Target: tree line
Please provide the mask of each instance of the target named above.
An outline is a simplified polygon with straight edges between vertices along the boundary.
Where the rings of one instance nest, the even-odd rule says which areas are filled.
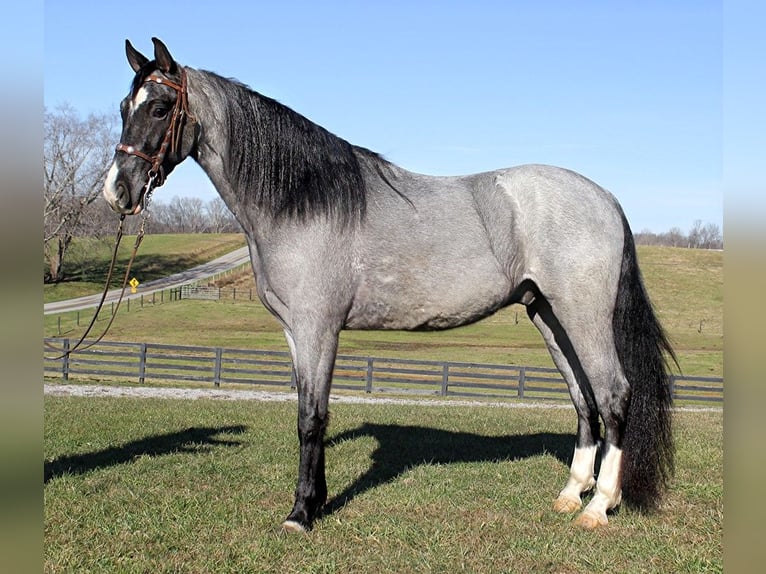
[[[113,156],[115,142],[119,141],[117,116],[105,114],[91,114],[83,118],[70,106],[65,104],[52,111],[46,109],[44,116],[44,151],[43,174],[44,212],[43,234],[44,280],[47,284],[59,282],[67,278],[67,265],[74,239],[80,237],[104,238],[113,236],[119,219],[101,198],[103,184]],[[145,229],[149,233],[217,233],[242,231],[239,225],[220,197],[206,202],[198,198],[173,197],[167,204],[155,196],[151,203]],[[704,224],[698,220],[687,234],[676,228],[660,234],[645,230],[635,234],[637,244],[719,249],[723,247],[721,231],[716,224]],[[142,217],[130,217],[125,219],[125,233],[135,233],[141,223]]]
[[[695,220],[691,229],[686,234],[679,227],[672,227],[669,231],[662,233],[655,233],[646,229],[634,234],[635,242],[640,245],[655,245],[690,248],[707,249],[723,249],[723,237],[719,225],[712,223],[704,223],[700,220]]]

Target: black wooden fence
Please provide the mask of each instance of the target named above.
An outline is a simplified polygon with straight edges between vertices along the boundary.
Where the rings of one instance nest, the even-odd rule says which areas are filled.
[[[225,384],[242,384],[288,388],[293,386],[291,358],[287,352],[121,342],[101,342],[89,348],[63,357],[45,352],[44,371],[45,376],[84,380],[89,379],[130,381],[142,384],[167,381],[212,383],[216,387]],[[565,383],[556,369],[537,367],[338,355],[333,378],[333,388],[371,393],[390,393],[489,398],[496,399],[507,398],[569,400]],[[723,378],[674,376],[671,382],[676,401],[711,403],[723,403]],[[48,338],[46,342],[58,348],[69,349],[72,343],[67,338]]]

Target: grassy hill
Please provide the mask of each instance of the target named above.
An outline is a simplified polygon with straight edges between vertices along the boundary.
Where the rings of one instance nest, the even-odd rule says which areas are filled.
[[[723,252],[643,246],[638,249],[640,263],[651,298],[676,350],[683,373],[687,375],[723,376]],[[254,286],[252,274],[246,273],[238,277],[228,277],[223,288],[237,288],[238,300],[202,301],[183,300],[159,305],[132,306],[128,313],[123,306],[106,339],[115,340],[281,350],[287,350],[281,327],[257,300],[249,301],[247,295]],[[342,333],[340,353],[347,354],[544,366],[553,366],[542,339],[522,307],[513,305],[476,324],[448,331],[425,333],[374,331],[347,331]],[[143,281],[169,274],[206,261],[245,244],[241,235],[169,235],[146,237],[135,266]],[[73,312],[60,316],[61,336],[77,337],[93,311],[83,311],[78,328]],[[45,316],[45,336],[59,336],[59,316]],[[73,281],[67,288],[73,291],[91,289],[84,294],[100,291],[101,286],[91,280],[80,285]],[[64,285],[46,291],[46,300],[60,299]],[[104,271],[108,261],[108,252],[102,260]],[[91,275],[95,275],[99,264],[93,263]]]

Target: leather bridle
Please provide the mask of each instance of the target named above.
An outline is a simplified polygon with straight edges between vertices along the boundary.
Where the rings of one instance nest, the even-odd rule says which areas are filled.
[[[147,181],[140,194],[132,214],[136,214],[145,207],[154,188],[163,185],[166,175],[163,167],[163,163],[169,146],[171,153],[176,153],[180,145],[184,126],[186,118],[192,122],[196,121],[188,107],[188,96],[186,74],[185,70],[181,66],[180,71],[180,83],[174,82],[154,72],[148,75],[141,84],[152,82],[172,88],[176,91],[176,99],[169,124],[159,149],[154,155],[150,155],[138,149],[133,144],[117,143],[116,151],[139,157],[150,164]]]

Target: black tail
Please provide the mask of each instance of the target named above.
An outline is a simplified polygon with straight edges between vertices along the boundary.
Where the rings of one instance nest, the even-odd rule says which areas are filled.
[[[622,215],[625,236],[622,263],[613,322],[616,350],[631,391],[623,439],[622,487],[623,499],[628,506],[641,510],[654,510],[658,505],[674,471],[674,449],[671,420],[672,412],[672,392],[670,386],[669,371],[665,353],[677,364],[675,355],[663,330],[656,317],[642,281],[632,234],[626,219]]]

